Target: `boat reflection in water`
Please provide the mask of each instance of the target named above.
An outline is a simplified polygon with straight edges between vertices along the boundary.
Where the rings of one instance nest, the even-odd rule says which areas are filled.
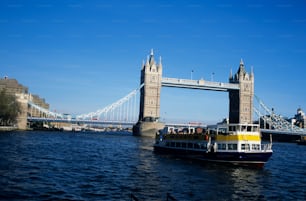
[[[183,134],[173,134],[168,132],[168,127],[156,134],[156,138],[154,146],[154,150],[156,153],[169,154],[181,157],[205,161],[209,161],[221,163],[225,163],[237,165],[242,165],[258,167],[263,167],[266,162],[268,161],[272,154],[272,139],[270,143],[262,144],[260,132],[258,124],[222,124],[216,126],[216,128],[207,130],[203,133]]]

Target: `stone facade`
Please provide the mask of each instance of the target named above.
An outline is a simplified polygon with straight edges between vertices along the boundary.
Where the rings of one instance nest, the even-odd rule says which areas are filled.
[[[238,83],[240,87],[240,90],[233,90],[229,91],[229,123],[253,123],[253,107],[254,85],[254,75],[252,71],[249,75],[245,70],[244,64],[241,58],[240,66],[236,74],[234,75],[231,74],[229,80],[230,83]]]
[[[27,124],[28,108],[28,102],[29,94],[19,93],[14,95],[18,96],[17,97],[17,99],[20,104],[21,108],[21,112],[18,117],[17,120],[17,126],[19,130],[26,130],[27,128]]]
[[[28,88],[18,83],[19,82],[15,79],[9,79],[6,77],[2,79],[0,79],[0,90],[1,92],[4,88],[5,89],[7,93],[11,95],[20,94],[22,93],[27,94],[28,92]]]
[[[17,119],[17,125],[18,129],[23,130],[27,129],[27,118],[28,116],[37,117],[44,117],[44,114],[37,110],[37,109],[29,107],[28,102],[28,101],[32,101],[35,104],[39,106],[48,110],[49,110],[49,104],[44,101],[46,100],[41,98],[37,95],[32,95],[28,93],[28,87],[26,87],[18,83],[19,82],[15,79],[10,79],[6,77],[2,79],[0,79],[0,91],[4,89],[5,89],[8,94],[16,96],[19,103],[20,103],[21,109],[21,113]]]

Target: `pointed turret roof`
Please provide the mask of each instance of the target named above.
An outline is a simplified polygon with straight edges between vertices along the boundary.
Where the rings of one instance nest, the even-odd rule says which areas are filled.
[[[153,65],[155,63],[154,58],[154,56],[153,49],[151,49],[150,57],[149,61],[150,65]]]
[[[255,75],[254,74],[254,70],[252,65],[251,67],[251,76]]]
[[[149,65],[149,56],[147,56],[147,59],[145,65],[147,68]]]
[[[229,78],[232,79],[233,78],[232,67],[230,70],[230,74]]]
[[[161,71],[162,67],[162,57],[160,56],[159,58],[158,71]]]
[[[242,59],[242,57],[240,63],[239,68],[237,74],[243,73],[244,75],[246,72],[244,67],[244,63]]]
[[[244,65],[243,59],[241,57],[240,64],[240,65]]]

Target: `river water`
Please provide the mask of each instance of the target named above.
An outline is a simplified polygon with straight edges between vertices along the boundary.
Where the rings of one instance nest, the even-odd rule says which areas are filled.
[[[272,157],[263,169],[254,169],[195,162],[154,154],[152,147],[154,139],[135,137],[128,133],[77,133],[55,132],[39,132],[18,132],[0,133],[0,200],[131,200],[131,193],[140,200],[167,200],[167,192],[179,201],[190,200],[306,200],[306,146],[297,145],[293,143],[274,143],[273,148],[274,152]]]

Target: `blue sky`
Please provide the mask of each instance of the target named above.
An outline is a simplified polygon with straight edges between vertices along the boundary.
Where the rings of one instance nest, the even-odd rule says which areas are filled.
[[[65,113],[79,114],[95,111],[123,97],[139,85],[141,64],[153,47],[156,58],[163,56],[163,77],[190,78],[192,69],[194,79],[204,78],[209,81],[212,77],[216,81],[227,82],[231,68],[236,73],[242,57],[248,71],[253,67],[255,75],[255,92],[269,107],[273,107],[277,113],[290,117],[294,115],[298,107],[306,110],[305,70],[306,66],[306,4],[305,0],[289,1],[259,1],[255,0],[237,1],[202,1],[198,0],[184,1],[112,1],[94,0],[90,1],[72,0],[25,0],[21,1],[1,0],[0,8],[0,76],[10,76],[29,88],[30,92],[46,99],[52,109]],[[228,116],[228,93],[217,92],[162,88],[161,101],[161,119],[188,120],[211,122],[219,121]]]

